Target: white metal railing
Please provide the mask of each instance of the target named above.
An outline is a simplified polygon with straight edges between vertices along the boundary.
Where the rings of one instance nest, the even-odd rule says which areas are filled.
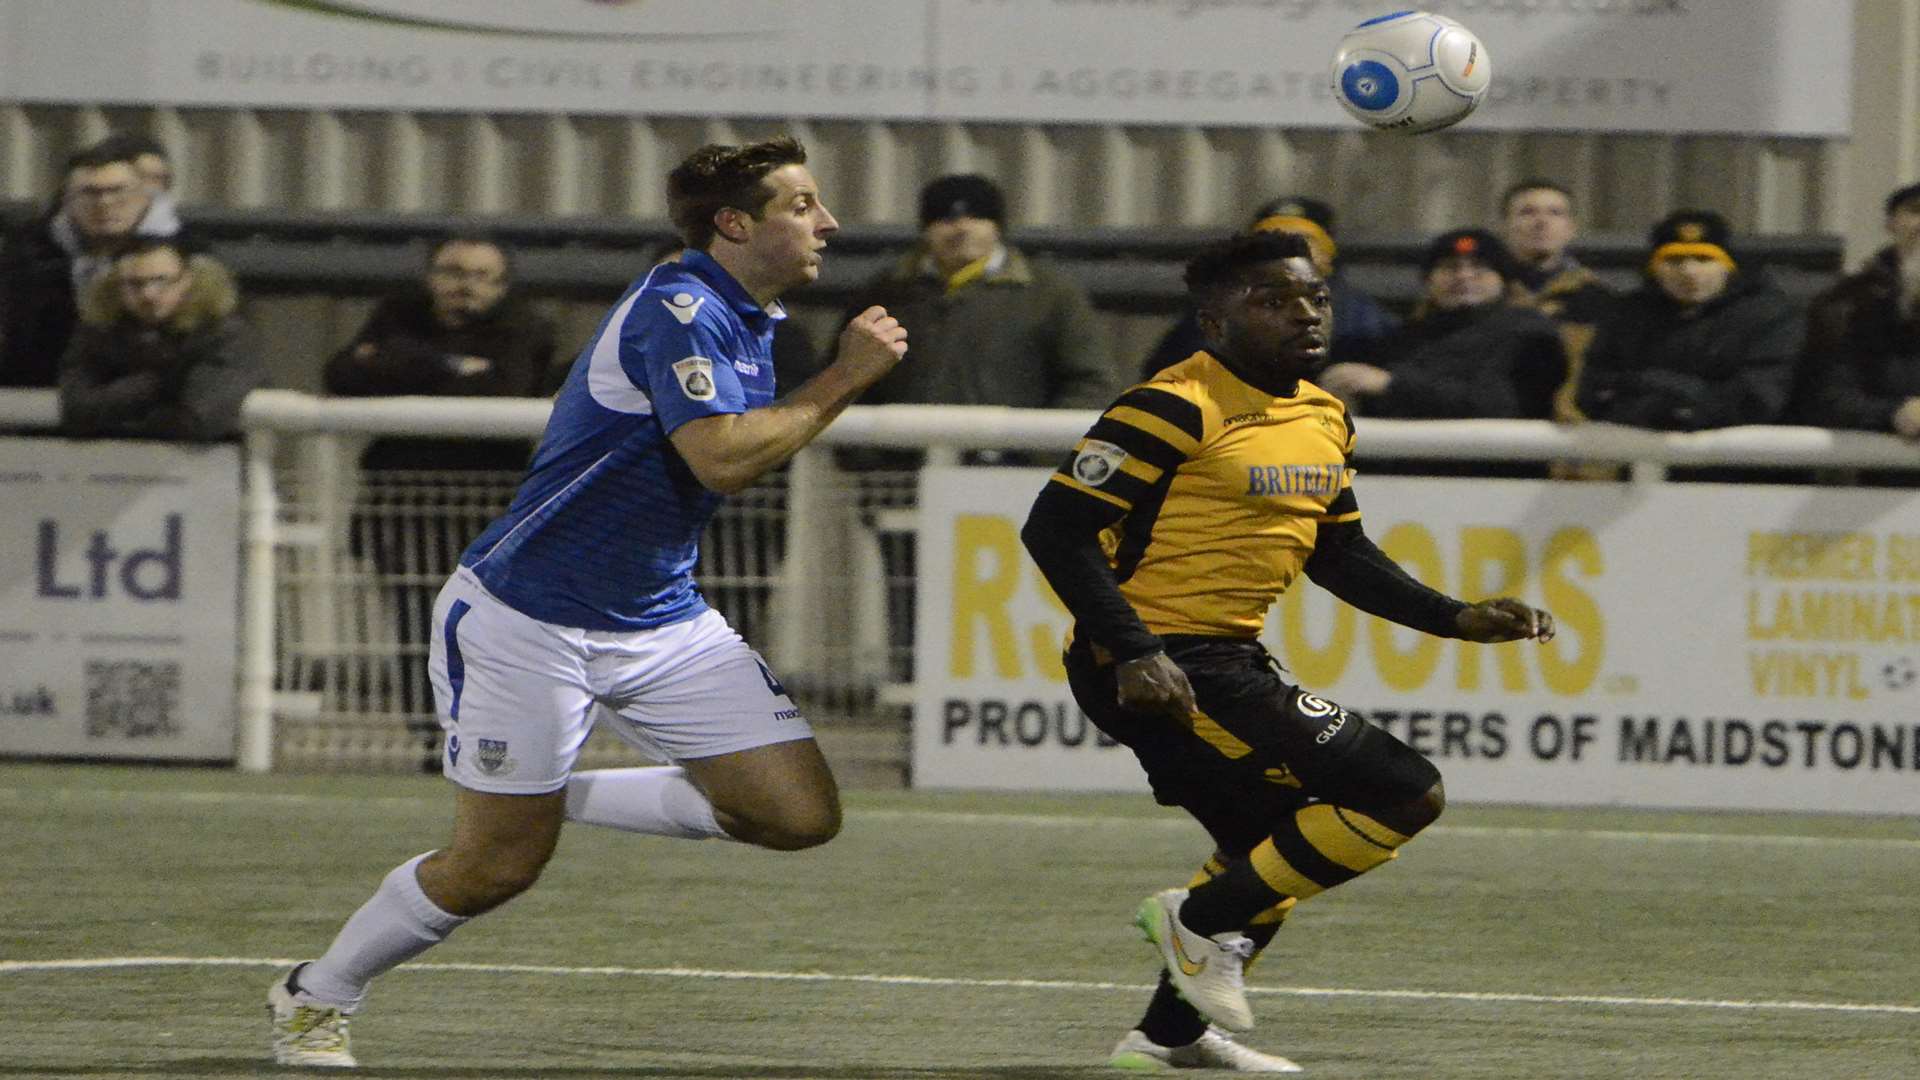
[[[264,772],[274,764],[276,719],[312,711],[312,704],[285,686],[277,652],[282,555],[341,545],[354,477],[342,475],[343,439],[394,434],[536,437],[551,408],[546,400],[431,398],[329,399],[270,389],[252,394],[245,406],[246,456],[238,756],[241,768]],[[910,561],[914,503],[910,473],[852,480],[835,467],[831,450],[810,448],[795,459],[778,494],[749,497],[757,539],[729,539],[731,546],[762,548],[744,580],[763,587],[754,604],[769,650],[785,675],[865,683],[884,700],[899,701],[910,653],[902,644],[889,590],[910,589],[890,537],[903,541]],[[1600,424],[1565,426],[1535,421],[1396,421],[1359,419],[1361,464],[1372,458],[1522,462],[1587,461],[1626,463],[1635,483],[1658,483],[1668,467],[1707,465],[1882,469],[1920,468],[1920,448],[1888,435],[1799,427],[1743,427],[1687,434],[1662,433]],[[821,445],[922,448],[932,463],[951,462],[968,448],[1064,452],[1095,418],[1093,411],[923,406],[854,407],[825,432]],[[58,423],[52,391],[0,391],[0,429],[45,429]],[[298,513],[290,513],[285,489],[293,475],[302,486]],[[313,589],[314,604],[326,605],[334,594],[324,587]],[[846,659],[863,648],[868,658]]]

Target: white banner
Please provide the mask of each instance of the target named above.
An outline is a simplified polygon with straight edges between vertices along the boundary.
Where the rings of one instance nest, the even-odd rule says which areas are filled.
[[[1370,537],[1423,582],[1467,599],[1516,594],[1554,613],[1561,631],[1554,642],[1485,646],[1431,638],[1359,613],[1304,581],[1277,605],[1265,639],[1299,684],[1360,712],[1436,762],[1455,801],[1920,814],[1920,495],[1897,491],[1691,485],[1628,485],[1365,477],[1355,485]],[[1068,618],[1020,547],[1017,532],[1046,472],[950,469],[923,473],[913,777],[917,787],[1146,790],[1132,753],[1101,738],[1071,701],[1058,656]]]
[[[227,761],[234,757],[239,536],[239,452],[235,446],[189,447],[142,442],[86,442],[55,439],[0,439],[0,549],[8,569],[0,573],[0,755]]]
[[[1394,8],[1379,0],[9,0],[0,9],[0,95],[13,100],[505,112],[720,115],[1295,127],[1354,127],[1327,96],[1328,68],[1337,40],[1356,23]],[[1850,127],[1852,0],[1426,0],[1425,8],[1461,19],[1483,39],[1496,72],[1488,101],[1470,122],[1474,128],[1845,135]]]

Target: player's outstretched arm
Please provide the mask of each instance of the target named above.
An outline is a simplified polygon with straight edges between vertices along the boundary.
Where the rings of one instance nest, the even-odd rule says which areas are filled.
[[[907,353],[907,330],[877,305],[854,317],[841,334],[837,360],[777,404],[744,412],[709,416],[687,422],[673,431],[669,438],[702,484],[711,490],[729,494],[744,489],[802,449],[863,392],[890,371]]]
[[[1469,604],[1439,592],[1416,580],[1367,538],[1358,520],[1321,525],[1314,552],[1304,568],[1311,580],[1360,610],[1436,636],[1491,643],[1531,638],[1544,641],[1554,636],[1552,615],[1509,597]]]

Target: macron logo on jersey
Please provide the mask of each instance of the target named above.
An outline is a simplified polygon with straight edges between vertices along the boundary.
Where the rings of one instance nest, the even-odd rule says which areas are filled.
[[[697,298],[686,292],[681,292],[668,299],[662,299],[662,303],[681,325],[691,325],[701,306],[705,303],[706,297]]]

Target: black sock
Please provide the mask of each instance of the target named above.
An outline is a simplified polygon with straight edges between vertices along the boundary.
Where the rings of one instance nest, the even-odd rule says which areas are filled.
[[[1192,1006],[1177,995],[1166,973],[1162,971],[1158,985],[1138,1028],[1150,1041],[1165,1047],[1185,1046],[1197,1040],[1206,1031],[1207,1023]]]
[[[1283,897],[1272,889],[1256,870],[1249,858],[1236,861],[1212,880],[1193,888],[1178,913],[1179,921],[1192,931],[1209,936],[1231,931],[1243,931],[1254,917],[1279,902]]]

